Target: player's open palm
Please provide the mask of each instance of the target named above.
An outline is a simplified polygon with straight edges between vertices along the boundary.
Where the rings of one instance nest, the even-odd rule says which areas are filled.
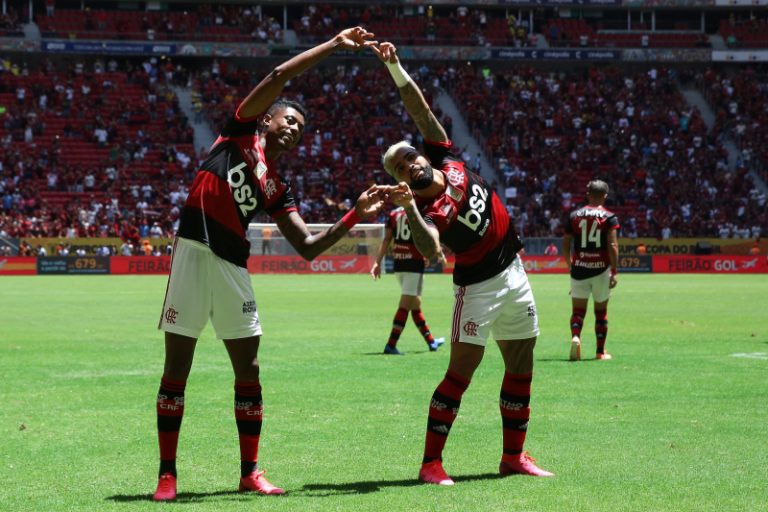
[[[369,46],[374,47],[377,42],[373,40],[374,34],[359,26],[343,30],[343,31],[338,34],[336,39],[344,49],[356,51]]]

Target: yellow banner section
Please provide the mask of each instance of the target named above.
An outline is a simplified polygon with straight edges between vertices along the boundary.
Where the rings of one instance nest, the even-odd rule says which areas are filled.
[[[107,246],[110,250],[112,255],[120,255],[120,248],[124,241],[118,237],[92,238],[59,238],[50,237],[46,238],[23,238],[22,241],[27,243],[32,247],[33,255],[37,255],[37,251],[40,246],[45,248],[47,256],[56,256],[60,247],[67,245],[69,249],[69,255],[74,256],[77,249],[81,248],[85,249],[87,255],[95,255],[101,248]],[[173,239],[166,237],[159,238],[147,238],[152,246],[157,247],[164,255],[166,246],[173,243]]]
[[[745,255],[768,254],[768,239],[763,239],[758,242],[752,239],[690,238],[680,238],[664,240],[653,238],[619,238],[619,255],[639,255],[638,246],[644,243],[646,255],[675,255],[714,254]],[[55,256],[59,247],[68,243],[70,255],[74,255],[77,248],[83,248],[88,255],[94,255],[104,246],[110,247],[113,255],[118,255],[123,241],[119,237],[105,238],[51,238],[27,238],[21,239],[31,246],[35,256],[38,246],[44,246],[47,256]],[[344,238],[326,252],[325,255],[336,255],[363,254],[376,255],[380,241],[377,237]],[[174,241],[170,238],[148,238],[151,245],[155,246],[165,254],[165,248]]]
[[[717,254],[740,255],[768,254],[768,239],[764,239],[758,242],[753,239],[727,238],[680,238],[661,240],[654,238],[619,238],[619,249],[620,255],[637,255],[643,253],[637,249],[643,243],[647,255],[676,255]]]
[[[103,246],[109,247],[112,255],[121,256],[120,248],[124,241],[118,237],[106,238],[25,238],[21,240],[32,246],[33,256],[37,256],[37,251],[40,246],[45,248],[47,256],[56,256],[60,247],[66,244],[69,248],[69,255],[74,256],[77,249],[84,248],[88,256],[97,255]],[[345,237],[323,254],[327,255],[375,255],[378,250],[380,239],[374,236],[362,236],[358,237]],[[156,246],[164,255],[167,245],[174,243],[172,238],[162,237],[164,238],[147,238],[152,246]]]

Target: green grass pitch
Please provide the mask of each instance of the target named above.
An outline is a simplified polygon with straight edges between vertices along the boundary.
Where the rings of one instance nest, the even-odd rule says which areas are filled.
[[[608,348],[615,360],[567,362],[570,306],[567,276],[531,275],[542,331],[537,348],[527,449],[555,479],[496,476],[502,440],[497,398],[503,371],[497,348],[492,344],[465,397],[444,454],[446,470],[458,481],[453,488],[422,485],[415,480],[421,457],[429,398],[447,367],[448,350],[429,353],[410,319],[399,344],[406,357],[381,356],[400,292],[391,274],[374,283],[369,276],[252,276],[265,331],[260,353],[266,410],[260,459],[271,481],[288,489],[285,497],[238,495],[239,457],[232,407],[233,379],[224,348],[208,327],[201,338],[186,395],[186,411],[179,446],[179,502],[155,505],[148,500],[156,482],[157,460],[154,402],[162,369],[163,337],[156,327],[165,286],[164,277],[2,277],[0,285],[0,511],[118,510],[295,511],[738,511],[768,511],[768,276],[622,275],[609,308]],[[449,335],[452,301],[450,276],[426,276],[423,310],[435,336]],[[593,318],[589,312],[584,331],[584,356],[593,354]]]

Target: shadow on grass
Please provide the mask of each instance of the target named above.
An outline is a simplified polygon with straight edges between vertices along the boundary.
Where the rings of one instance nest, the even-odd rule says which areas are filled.
[[[204,501],[210,498],[225,497],[234,498],[230,501],[243,501],[251,499],[250,495],[234,491],[216,491],[205,493],[194,493],[184,492],[178,493],[175,503],[191,503]],[[105,498],[106,501],[121,502],[153,502],[151,493],[135,495],[116,495]]]
[[[302,488],[294,490],[287,489],[286,496],[319,497],[327,497],[343,495],[369,494],[379,492],[388,487],[405,487],[428,486],[414,478],[399,480],[380,480],[340,483],[328,483],[306,484]],[[227,498],[227,501],[245,501],[254,499],[254,493],[240,493],[236,491],[214,491],[206,493],[179,493],[174,503],[191,503],[207,501],[217,498]],[[138,502],[153,502],[151,493],[136,495],[117,495],[109,496],[104,500],[121,503]],[[500,475],[495,472],[475,475],[464,475],[452,477],[456,483],[464,482],[499,479],[510,477]]]
[[[318,484],[306,484],[301,489],[291,492],[292,495],[299,495],[315,497],[325,497],[352,494],[366,494],[378,492],[388,487],[412,487],[429,485],[420,481],[415,478],[410,479],[396,480],[362,481],[358,482]],[[465,475],[452,477],[454,481],[458,483],[463,482],[506,478],[498,473],[488,473],[476,475]]]
[[[376,352],[369,352],[363,353],[360,355],[369,356],[383,356],[388,357],[397,358],[397,355],[385,354],[381,351]],[[411,350],[407,352],[408,355],[420,355],[433,353],[428,350]],[[405,351],[400,355],[406,355]]]
[[[581,363],[599,362],[606,363],[605,361],[601,361],[593,357],[591,358],[583,358],[578,361],[572,361],[566,357],[564,358],[536,358],[534,362],[549,363],[564,363],[577,365]]]

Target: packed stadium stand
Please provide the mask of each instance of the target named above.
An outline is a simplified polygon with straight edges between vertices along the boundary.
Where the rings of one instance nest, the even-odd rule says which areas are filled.
[[[172,2],[160,10],[140,2],[128,10],[107,2],[10,2],[0,17],[0,237],[120,237],[135,243],[148,236],[172,236],[188,185],[211,140],[202,145],[193,141],[203,123],[215,134],[250,89],[280,60],[336,33],[342,27],[360,23],[402,48],[406,66],[422,86],[438,117],[450,128],[454,124],[437,99],[454,103],[492,169],[487,169],[525,237],[561,236],[565,213],[583,199],[586,181],[596,176],[607,180],[615,190],[610,205],[622,219],[622,236],[697,236],[758,238],[768,230],[765,187],[768,176],[768,82],[765,65],[750,61],[766,61],[765,19],[748,10],[709,9],[703,3],[674,24],[674,11],[658,10],[639,20],[619,3],[604,18],[567,16],[553,7],[485,5],[401,1],[366,4],[291,2],[263,4]],[[311,112],[301,146],[281,162],[282,173],[292,183],[302,215],[310,222],[334,222],[368,184],[389,181],[379,162],[386,144],[405,138],[420,142],[388,75],[373,57],[349,55],[326,63],[290,83],[285,95],[301,100]],[[609,49],[607,62],[583,60],[581,48],[598,52]],[[567,49],[560,61],[537,60],[537,51]],[[118,56],[81,43],[109,44],[127,53]],[[754,47],[763,53],[728,53],[714,61],[716,53]],[[177,91],[191,92],[192,110],[179,102]],[[460,148],[471,167],[479,167],[464,145]],[[693,103],[683,90],[698,93],[704,103]],[[519,51],[511,61],[507,51]],[[696,30],[695,15],[703,20]]]

